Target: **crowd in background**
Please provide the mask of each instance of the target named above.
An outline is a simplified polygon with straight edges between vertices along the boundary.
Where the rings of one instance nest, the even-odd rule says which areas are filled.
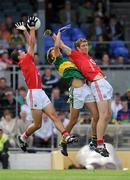
[[[73,42],[79,38],[83,37],[88,39],[89,45],[89,54],[93,56],[98,63],[99,64],[106,66],[110,64],[130,64],[129,48],[129,44],[125,44],[125,35],[124,22],[120,19],[114,14],[110,14],[107,10],[107,6],[106,1],[102,0],[96,0],[92,1],[88,0],[77,1],[75,2],[72,0],[67,0],[61,3],[59,1],[56,7],[52,0],[47,0],[45,5],[46,15],[46,28],[51,28],[55,32],[57,32],[57,29],[63,25],[71,23],[72,27],[70,32],[64,33],[62,38],[65,43],[69,46],[73,47]],[[18,6],[15,12],[19,13],[20,18],[16,20],[12,14],[12,16],[6,11],[4,19],[0,19],[0,71],[7,69],[13,62],[10,58],[10,54],[14,48],[18,48],[26,50],[26,45],[25,38],[23,34],[18,32],[14,26],[15,23],[20,20],[24,22],[27,20],[29,13],[25,8],[19,11]],[[29,5],[31,9],[36,11],[35,2],[33,5],[32,1],[25,2],[24,0],[20,1],[22,7],[29,7]],[[54,45],[53,41],[48,38],[43,39],[45,42],[45,51],[47,51],[49,47]],[[36,58],[37,64],[42,64],[42,60],[37,58],[39,58],[36,52]],[[8,3],[7,1],[6,7]]]

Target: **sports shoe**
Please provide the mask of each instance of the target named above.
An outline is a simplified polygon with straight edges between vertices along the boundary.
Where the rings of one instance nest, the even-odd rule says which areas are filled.
[[[65,156],[68,156],[67,148],[67,144],[77,143],[79,139],[78,138],[77,136],[73,135],[69,135],[64,138],[63,139],[61,143],[59,145],[61,149],[61,153]]]
[[[59,144],[61,151],[61,152],[64,156],[68,156],[67,147],[67,143],[66,142],[62,142]]]
[[[95,150],[96,152],[105,157],[109,157],[109,153],[106,148],[105,143],[103,148],[98,148],[98,146]]]
[[[90,151],[91,149],[92,151],[96,149],[97,147],[97,142],[95,140],[91,140],[89,144]]]
[[[20,148],[25,152],[27,151],[27,143],[21,140],[21,136],[17,136],[17,143]]]
[[[78,137],[74,135],[69,135],[65,137],[64,140],[67,144],[76,143],[78,142]]]

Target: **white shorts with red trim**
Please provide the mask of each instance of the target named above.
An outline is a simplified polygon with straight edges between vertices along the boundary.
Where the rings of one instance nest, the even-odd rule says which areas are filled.
[[[69,91],[69,102],[71,107],[76,109],[80,109],[83,108],[84,104],[86,103],[95,102],[94,96],[93,95],[91,91],[91,89],[88,85],[84,84],[82,87],[78,88],[73,88],[71,87]]]
[[[48,97],[45,92],[41,89],[29,89],[27,95],[26,99],[28,106],[32,109],[36,109],[40,110],[44,109],[47,105],[51,103],[50,99]]]
[[[108,81],[107,82],[104,78],[102,79],[91,82],[91,89],[93,94],[96,101],[96,102],[106,100],[110,100],[112,97],[113,93],[113,89],[111,85],[110,85]]]

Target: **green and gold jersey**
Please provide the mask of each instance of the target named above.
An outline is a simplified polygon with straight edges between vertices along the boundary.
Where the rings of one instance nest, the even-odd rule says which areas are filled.
[[[73,78],[77,78],[83,80],[85,80],[85,78],[73,63],[68,60],[67,58],[61,57],[57,57],[53,64],[54,64],[57,70],[60,74],[62,77],[63,75],[63,77],[68,84],[71,85]]]

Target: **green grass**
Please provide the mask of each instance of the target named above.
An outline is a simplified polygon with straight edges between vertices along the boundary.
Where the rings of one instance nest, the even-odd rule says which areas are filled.
[[[0,170],[0,180],[130,180],[130,171],[126,171],[110,170]]]

